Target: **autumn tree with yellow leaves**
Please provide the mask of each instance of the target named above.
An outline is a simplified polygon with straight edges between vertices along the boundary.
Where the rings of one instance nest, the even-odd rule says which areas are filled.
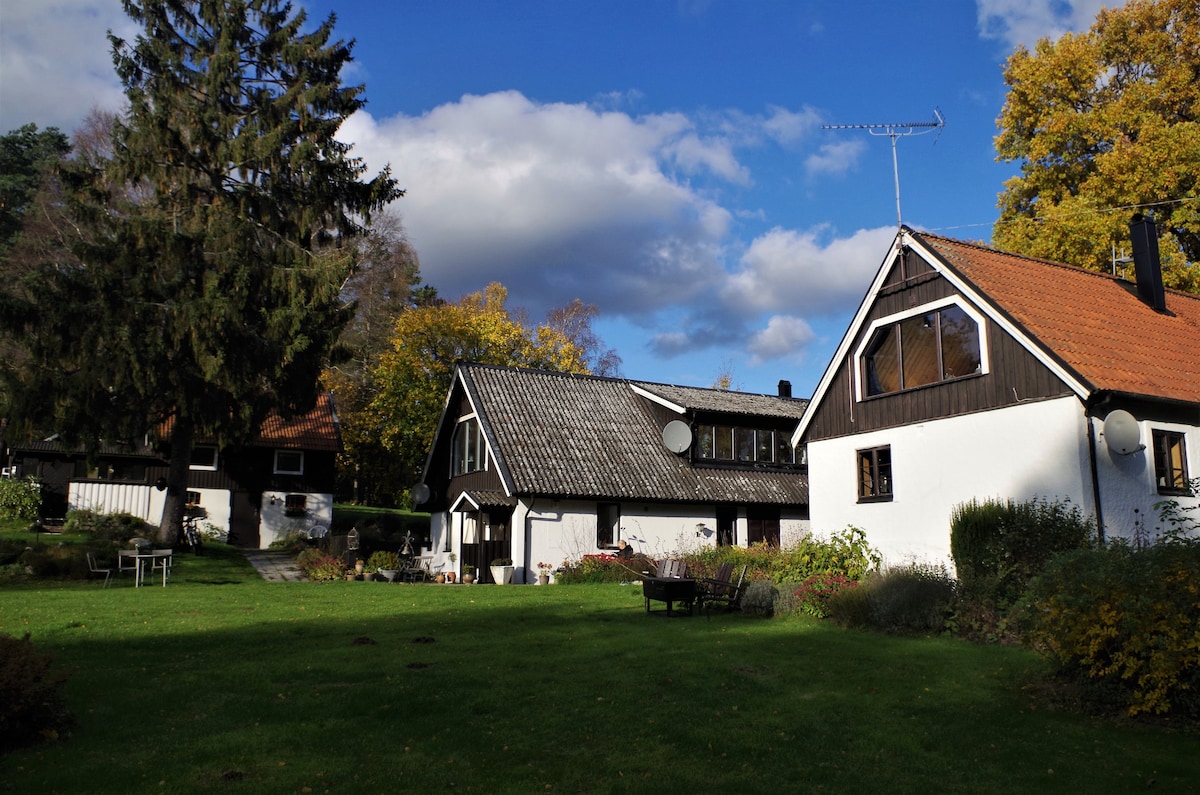
[[[455,302],[438,301],[406,310],[395,319],[390,349],[382,355],[373,376],[377,394],[366,409],[379,442],[396,456],[409,486],[418,482],[456,363],[465,362],[526,367],[578,374],[590,373],[587,351],[565,331],[548,323],[530,327],[521,313],[506,308],[507,288],[494,282],[482,291],[470,294]]]
[[[1009,92],[998,123],[1001,131],[995,142],[999,160],[1021,162],[1021,174],[1007,181],[999,203],[1001,215],[993,231],[993,243],[1001,249],[1064,262],[1102,272],[1111,269],[1114,255],[1129,251],[1128,221],[1135,212],[1152,214],[1163,234],[1160,244],[1166,285],[1200,293],[1200,111],[1200,5],[1194,0],[1134,0],[1121,7],[1101,11],[1090,31],[1039,41],[1032,53],[1020,46],[1008,60],[1004,75]]]

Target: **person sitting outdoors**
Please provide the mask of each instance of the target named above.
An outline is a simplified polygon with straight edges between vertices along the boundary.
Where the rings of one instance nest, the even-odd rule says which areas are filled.
[[[630,560],[633,556],[634,552],[631,546],[629,546],[626,540],[622,539],[618,543],[618,549],[615,555],[616,558],[624,560]]]

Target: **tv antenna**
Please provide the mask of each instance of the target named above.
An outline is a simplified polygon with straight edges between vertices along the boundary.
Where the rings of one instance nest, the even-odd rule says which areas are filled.
[[[945,125],[945,121],[939,109],[934,107],[934,121],[909,123],[889,123],[842,125],[823,125],[821,129],[836,130],[864,129],[874,136],[886,136],[891,139],[897,218],[898,226],[902,225],[898,163],[896,144],[898,138],[910,136],[927,134],[936,130],[940,131]]]

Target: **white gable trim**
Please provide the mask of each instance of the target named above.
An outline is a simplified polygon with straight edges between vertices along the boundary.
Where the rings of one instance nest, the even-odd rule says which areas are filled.
[[[449,512],[454,513],[463,511],[461,507],[464,502],[468,503],[474,511],[479,511],[482,505],[470,496],[469,492],[464,491],[449,508]]]
[[[889,267],[903,246],[904,233],[899,233],[879,267],[872,283],[859,306],[849,327],[838,346],[814,392],[809,404],[792,436],[791,443],[794,448],[798,445],[816,411],[822,404],[826,395],[842,364],[847,358],[851,344],[865,320],[884,281]]]
[[[1091,393],[1091,389],[1044,351],[1027,333],[1016,326],[989,301],[976,291],[974,287],[943,267],[940,258],[906,233],[909,247],[920,252],[922,257],[940,274],[998,325],[1008,333],[1041,363],[1068,385],[1081,400],[1086,400]]]
[[[675,413],[682,415],[686,413],[685,407],[676,404],[656,394],[634,384],[630,384],[630,388],[637,394],[663,406]]]
[[[945,267],[940,257],[919,242],[909,230],[900,230],[879,268],[873,281],[815,390],[809,406],[792,435],[792,446],[798,445],[826,395],[839,370],[848,359],[852,342],[859,334],[886,278],[889,268],[902,249],[907,247],[917,253],[933,270],[946,279],[959,293],[1008,334],[1060,379],[1082,400],[1086,400],[1092,391],[1074,375],[1052,358],[1023,331],[1018,328],[972,286]],[[857,388],[857,379],[852,372],[851,376]],[[981,347],[984,332],[981,327]]]
[[[854,350],[852,376],[854,395],[856,402],[863,401],[861,371],[858,366],[864,351],[871,342],[876,329],[891,325],[907,318],[930,313],[947,307],[956,306],[961,309],[977,323],[980,351],[980,373],[990,373],[990,367],[985,318],[978,310],[956,295],[874,320],[867,329],[858,347]]]

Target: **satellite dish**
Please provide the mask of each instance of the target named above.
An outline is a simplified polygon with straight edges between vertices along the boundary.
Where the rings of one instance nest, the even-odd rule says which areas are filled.
[[[414,506],[423,504],[429,500],[431,495],[429,487],[424,483],[420,483],[411,488],[411,494]]]
[[[1103,431],[1106,443],[1110,451],[1118,455],[1128,455],[1146,449],[1140,441],[1140,429],[1136,418],[1125,410],[1117,410],[1108,414],[1103,424]]]
[[[679,420],[673,420],[666,425],[662,432],[662,440],[665,447],[673,453],[680,454],[687,450],[692,442],[692,432],[687,424]]]

